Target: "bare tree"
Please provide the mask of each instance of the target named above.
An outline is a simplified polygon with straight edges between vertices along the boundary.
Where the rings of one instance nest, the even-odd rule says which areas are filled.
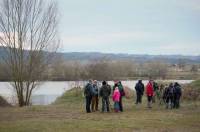
[[[13,85],[17,95],[18,101],[20,107],[30,104],[30,99],[32,92],[36,87],[51,60],[59,45],[57,37],[57,4],[54,2],[48,2],[44,3],[44,0],[1,0],[0,7],[0,43],[4,48],[6,52],[6,57],[4,57],[4,61],[9,68],[9,73],[12,77]]]
[[[159,61],[151,61],[153,62],[146,63],[144,67],[145,71],[146,72],[148,77],[150,78],[157,79],[155,78],[160,78],[165,79],[168,71],[167,68],[168,67],[167,64],[164,63]]]
[[[190,71],[194,73],[197,73],[198,71],[198,65],[193,64],[191,67]]]

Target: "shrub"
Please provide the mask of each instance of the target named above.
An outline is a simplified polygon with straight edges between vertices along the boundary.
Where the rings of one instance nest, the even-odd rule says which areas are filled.
[[[195,100],[200,100],[200,80],[196,80],[198,81],[195,81],[189,84],[184,86],[183,93],[183,99],[197,101]]]

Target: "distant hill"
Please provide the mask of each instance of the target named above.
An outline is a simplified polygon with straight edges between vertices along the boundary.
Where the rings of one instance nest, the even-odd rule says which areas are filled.
[[[169,63],[175,64],[180,62],[181,61],[185,61],[183,62],[192,64],[199,63],[200,63],[200,56],[192,56],[174,55],[146,55],[128,54],[116,54],[108,53],[90,52],[72,52],[68,53],[60,53],[66,61],[67,60],[74,60],[81,61],[96,60],[104,58],[112,60],[129,60],[142,63],[150,61],[163,61]]]
[[[85,61],[96,60],[104,58],[112,60],[129,60],[142,63],[155,60],[158,61],[163,61],[168,63],[175,64],[180,62],[180,60],[190,64],[200,63],[200,56],[193,56],[175,55],[146,55],[128,54],[117,54],[109,53],[91,52],[67,52],[65,53],[57,53],[58,55],[63,57],[63,59],[67,61],[67,60],[74,61]],[[6,54],[3,48],[1,46],[0,49],[0,59],[3,55],[4,57]]]

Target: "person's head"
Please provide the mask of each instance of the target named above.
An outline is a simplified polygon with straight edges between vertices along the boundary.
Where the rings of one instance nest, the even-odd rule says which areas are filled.
[[[121,81],[119,81],[118,83],[118,87],[120,85],[122,85]]]
[[[97,80],[93,80],[95,81],[92,83],[97,84]]]
[[[173,83],[171,83],[170,82],[169,87],[173,87]]]
[[[152,79],[148,81],[151,83],[152,85],[154,81]]]
[[[142,82],[141,78],[140,80],[138,80],[139,83],[143,83]]]
[[[92,78],[91,80],[90,78],[89,83],[92,84],[93,82]]]
[[[175,82],[174,84],[175,88],[176,86],[180,86],[178,82]]]
[[[103,80],[102,85],[107,85],[106,81],[104,81]]]
[[[118,87],[118,83],[114,83],[114,87]]]
[[[115,90],[118,90],[120,88],[116,87],[115,86]]]

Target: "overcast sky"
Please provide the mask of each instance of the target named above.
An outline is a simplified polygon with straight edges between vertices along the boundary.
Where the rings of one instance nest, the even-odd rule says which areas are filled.
[[[118,53],[143,54],[172,54],[195,55],[200,55],[200,0],[58,0],[60,15],[60,33],[62,45],[61,50],[64,52],[95,52]]]

